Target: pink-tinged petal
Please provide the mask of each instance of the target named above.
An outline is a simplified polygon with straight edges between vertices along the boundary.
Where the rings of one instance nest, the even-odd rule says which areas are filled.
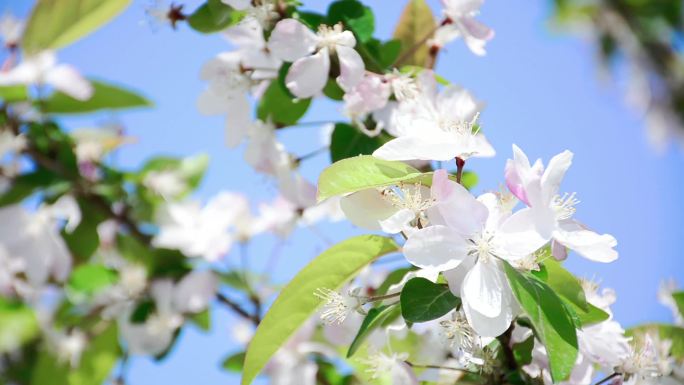
[[[576,222],[572,221],[565,221],[560,223],[560,228],[553,233],[554,239],[587,259],[597,262],[608,263],[618,259],[618,252],[613,248],[617,246],[617,241],[612,235],[606,234],[598,234],[585,228]]]
[[[438,176],[438,186],[433,192],[436,201],[434,205],[428,209],[428,216],[431,221],[442,223],[450,227],[463,236],[469,236],[482,230],[488,218],[488,211],[487,207],[472,196],[469,191],[459,184],[450,180],[442,181],[443,176]]]
[[[454,186],[458,184],[450,180],[446,169],[439,169],[434,172],[432,181],[431,192],[432,198],[439,202],[440,201],[447,200],[454,192]]]
[[[478,260],[466,276],[462,286],[461,296],[463,301],[468,303],[470,307],[479,313],[487,317],[495,317],[501,313],[502,307],[502,294],[507,284],[506,279],[497,262],[493,260],[484,262],[482,260]]]
[[[291,66],[285,79],[287,88],[298,98],[307,98],[312,97],[320,93],[323,89],[328,79],[328,75],[330,67],[330,61],[329,54],[327,49],[323,49],[313,55],[296,60]]]
[[[522,183],[521,178],[515,164],[511,159],[507,160],[504,173],[505,177],[505,182],[507,187],[512,194],[525,204],[529,206],[530,204],[528,200],[527,195]]]
[[[453,230],[445,226],[441,226],[437,225],[424,228],[411,235],[404,245],[403,249],[406,259],[412,264],[418,267],[425,268],[431,268],[443,271],[456,268],[467,255],[468,244],[460,235]]]
[[[367,189],[345,196],[340,199],[340,206],[347,219],[351,221],[355,226],[378,231],[382,229],[380,221],[388,218],[398,211],[397,209],[384,199],[382,197],[380,192],[374,189]]]
[[[313,31],[300,22],[294,19],[285,19],[278,22],[275,26],[270,36],[268,44],[269,51],[278,58],[285,61],[293,62],[310,54],[315,50],[318,40],[318,38]]]
[[[228,147],[233,148],[239,145],[247,135],[249,129],[253,123],[252,118],[251,107],[249,101],[245,95],[240,95],[227,101],[226,132],[226,141]]]
[[[502,293],[502,299],[501,310],[499,314],[493,317],[489,317],[476,310],[469,301],[463,301],[463,309],[467,319],[472,328],[482,337],[497,337],[505,332],[509,327],[515,315],[513,299],[508,287],[504,293]]]
[[[550,202],[553,197],[558,193],[561,183],[572,162],[573,153],[567,150],[555,156],[550,160],[546,169],[541,178],[542,197],[546,202]]]
[[[84,101],[88,99],[92,96],[94,91],[92,85],[88,80],[81,76],[79,72],[74,68],[68,65],[60,65],[48,71],[44,76],[44,81],[58,90],[78,100]]]
[[[568,251],[566,247],[560,243],[555,240],[552,240],[551,245],[551,251],[552,255],[556,260],[561,261],[567,259],[568,253]]]
[[[365,69],[363,61],[360,55],[352,48],[340,45],[336,47],[337,56],[339,60],[340,68],[340,76],[337,77],[337,83],[345,90],[350,90],[362,80],[365,73]]]
[[[453,269],[442,272],[443,275],[448,284],[450,291],[456,296],[461,296],[463,283],[467,274],[474,265],[476,261],[476,258],[470,256],[465,258],[459,266]]]
[[[456,157],[460,152],[456,137],[452,135],[431,133],[429,136],[401,136],[386,143],[374,152],[373,156],[388,160],[426,160],[449,161]]]

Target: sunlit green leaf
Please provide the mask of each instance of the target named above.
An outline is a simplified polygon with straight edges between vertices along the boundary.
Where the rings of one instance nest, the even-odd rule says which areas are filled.
[[[204,33],[212,33],[221,31],[241,21],[245,14],[244,12],[235,10],[219,0],[209,0],[199,7],[188,17],[187,21],[190,27],[199,32]]]
[[[452,294],[447,285],[437,284],[427,279],[418,277],[410,279],[404,286],[400,295],[402,317],[409,322],[425,322],[436,319],[455,309],[461,303],[460,299]]]
[[[40,331],[37,319],[32,309],[22,303],[0,297],[0,353],[5,353],[14,350],[38,335]]]
[[[108,22],[124,10],[129,4],[131,0],[38,0],[27,23],[22,39],[22,48],[29,54],[48,49],[57,49],[65,46],[89,34]]]
[[[284,288],[260,324],[247,350],[242,381],[242,385],[249,385],[271,357],[317,310],[324,303],[313,293],[319,289],[338,290],[352,279],[367,265],[382,255],[397,251],[398,245],[390,238],[372,235],[353,237],[330,248],[317,257],[295,276],[293,280]]]
[[[70,96],[58,91],[53,94],[41,104],[44,112],[55,114],[72,114],[89,113],[104,110],[112,110],[127,109],[139,107],[147,107],[152,106],[151,102],[134,92],[117,86],[105,83],[100,81],[92,80],[91,82],[94,89],[92,97],[87,100],[83,101],[75,99]]]
[[[396,319],[401,314],[401,310],[399,306],[395,305],[383,305],[369,310],[347,352],[347,358],[352,356],[371,333],[385,324],[387,320]]]
[[[402,42],[402,52],[397,66],[402,65],[410,65],[425,66],[429,53],[429,48],[426,42],[435,29],[436,25],[431,9],[425,0],[409,0],[403,11],[392,37]]]

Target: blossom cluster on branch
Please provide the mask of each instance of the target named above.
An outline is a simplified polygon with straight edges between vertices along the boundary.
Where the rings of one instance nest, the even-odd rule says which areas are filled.
[[[125,384],[129,357],[150,356],[162,361],[177,344],[179,335],[189,324],[209,331],[212,310],[221,305],[241,320],[230,325],[239,348],[223,360],[225,370],[242,372],[242,384],[250,384],[259,373],[279,385],[407,384],[589,384],[593,383],[684,384],[684,293],[668,282],[661,290],[660,301],[674,311],[673,325],[649,324],[626,330],[611,315],[616,293],[566,271],[562,262],[575,254],[601,264],[618,259],[615,237],[596,232],[575,218],[579,200],[560,186],[574,156],[567,149],[545,162],[533,161],[514,144],[498,190],[472,195],[478,176],[465,168],[497,154],[485,135],[495,135],[480,119],[484,104],[469,91],[436,74],[434,68],[443,46],[461,40],[474,55],[482,56],[495,32],[477,19],[483,0],[444,0],[437,20],[424,0],[409,0],[391,40],[374,38],[375,15],[359,0],[334,0],[325,14],[309,11],[295,0],[209,0],[189,14],[182,5],[159,3],[146,11],[154,21],[176,28],[185,23],[197,33],[222,35],[234,49],[217,54],[198,70],[206,87],[196,100],[202,114],[225,116],[225,141],[230,151],[244,150],[244,161],[278,190],[272,202],[254,202],[238,191],[221,191],[204,203],[192,198],[209,164],[208,156],[152,157],[137,169],[119,169],[109,155],[133,141],[116,121],[96,128],[66,128],[60,116],[151,106],[151,102],[134,91],[83,76],[74,66],[58,63],[55,51],[95,30],[126,7],[128,0],[108,0],[80,8],[81,0],[38,0],[26,23],[6,15],[0,22],[6,56],[0,74],[0,380],[9,384]],[[280,291],[267,271],[250,270],[249,245],[267,235],[286,240],[299,226],[314,231],[317,222],[345,220],[376,233],[354,237],[333,246],[316,257]],[[322,128],[323,147],[300,156],[288,151],[279,133],[295,126]],[[300,120],[320,97],[336,101],[345,120],[310,125]],[[322,171],[316,185],[301,175],[300,164],[325,151],[333,163]],[[241,253],[237,266],[228,255]]]

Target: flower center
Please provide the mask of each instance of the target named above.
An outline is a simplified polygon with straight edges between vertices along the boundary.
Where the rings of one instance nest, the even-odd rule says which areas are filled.
[[[320,25],[317,34],[319,38],[318,48],[327,48],[333,53],[337,45],[346,45],[344,41],[343,29],[342,25],[339,23],[332,26],[324,25]]]
[[[468,255],[477,257],[479,261],[483,263],[487,263],[497,257],[496,252],[496,248],[493,242],[494,234],[486,231],[483,231],[472,238],[468,240],[471,244],[468,250]]]
[[[562,220],[569,219],[573,216],[576,211],[575,205],[581,202],[576,199],[576,194],[574,192],[570,194],[566,193],[561,196],[559,195],[554,196],[552,203],[552,207],[556,214],[557,220]]]
[[[451,319],[441,321],[440,324],[442,331],[443,337],[448,341],[450,346],[462,352],[473,352],[475,333],[468,323],[464,315],[459,312],[455,312]]]

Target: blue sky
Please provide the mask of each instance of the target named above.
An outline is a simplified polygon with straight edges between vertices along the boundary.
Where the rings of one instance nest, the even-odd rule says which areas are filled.
[[[650,320],[669,320],[669,312],[656,302],[657,287],[662,278],[673,277],[684,283],[684,272],[679,242],[683,234],[684,158],[680,149],[673,148],[658,154],[648,143],[641,118],[625,105],[623,94],[614,81],[605,81],[596,67],[594,47],[588,42],[553,30],[548,23],[548,1],[511,0],[499,2],[490,1],[483,7],[481,19],[496,30],[496,37],[489,44],[486,58],[475,57],[456,41],[439,60],[436,71],[454,83],[463,85],[488,104],[480,119],[499,155],[491,160],[474,160],[468,165],[481,176],[476,192],[498,189],[512,142],[521,146],[531,158],[548,158],[568,148],[575,153],[575,161],[562,187],[569,192],[576,191],[581,202],[576,217],[597,231],[612,233],[619,241],[620,260],[608,265],[590,263],[573,254],[567,266],[578,275],[596,279],[618,291],[618,302],[614,307],[615,317],[627,326]],[[60,60],[74,64],[88,75],[135,88],[155,102],[155,108],[123,114],[116,117],[138,141],[121,150],[116,159],[121,167],[135,167],[153,154],[188,155],[204,152],[210,155],[213,163],[197,195],[203,200],[224,189],[242,191],[257,201],[270,199],[276,191],[267,179],[254,173],[242,160],[242,148],[232,151],[223,146],[223,118],[200,116],[195,107],[195,100],[204,87],[198,75],[201,64],[230,46],[218,36],[201,36],[182,25],[177,32],[161,28],[154,31],[143,23],[145,2],[137,1],[119,18],[91,36],[59,52]],[[165,362],[158,363],[142,358],[133,360],[129,371],[129,385],[163,384],[168,385],[238,383],[238,377],[221,372],[217,366],[223,356],[237,348],[228,333],[235,320],[223,311],[216,311],[212,333],[203,334],[191,328],[185,331],[178,346]],[[281,248],[280,259],[274,270],[274,278],[283,283],[332,240],[337,241],[361,232],[346,224],[320,225],[316,232],[302,228]],[[321,147],[316,125],[281,132],[283,141],[294,153],[303,154]],[[388,38],[401,11],[402,0],[367,0],[378,13],[376,28],[378,37]],[[339,118],[338,105],[318,100],[302,121],[331,121]],[[262,267],[277,241],[268,237],[249,249],[252,266]],[[328,162],[324,154],[307,161],[302,169],[312,181]],[[70,127],[88,126],[112,118],[108,114],[63,120]],[[25,16],[29,1],[0,1],[0,12],[7,10]],[[303,1],[315,9],[324,10],[330,1]],[[186,9],[193,9],[199,1],[186,1]],[[438,10],[438,0],[431,1],[434,10]]]

